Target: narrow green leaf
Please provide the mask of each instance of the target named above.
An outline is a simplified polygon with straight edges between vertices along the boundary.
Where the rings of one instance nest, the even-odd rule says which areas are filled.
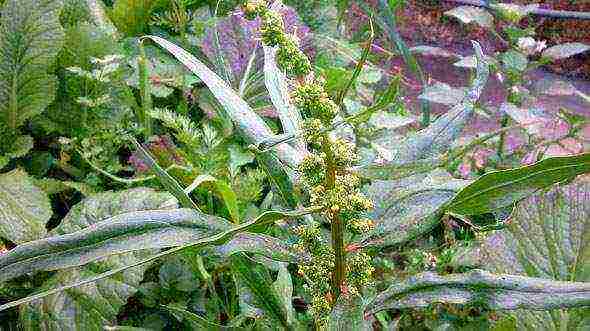
[[[51,204],[48,197],[42,190],[35,186],[33,181],[23,170],[17,169],[8,173],[0,174],[0,236],[13,242],[18,243],[39,239],[45,236],[46,232],[46,223],[52,215],[52,211]]]
[[[445,209],[451,212],[463,215],[477,215],[491,212],[513,204],[527,197],[540,189],[548,187],[556,183],[572,180],[579,175],[590,172],[590,153],[573,156],[549,158],[532,165],[508,170],[492,172],[481,177],[475,182],[463,189],[449,204]]]
[[[586,306],[590,305],[590,283],[554,281],[545,279],[504,274],[494,274],[481,270],[475,270],[465,274],[454,274],[443,276],[429,272],[422,273],[403,282],[394,284],[375,298],[368,307],[366,312],[372,314],[388,309],[424,308],[436,303],[483,307],[495,310],[514,310],[519,309],[542,310],[560,309]]]
[[[163,186],[177,199],[184,208],[190,208],[194,209],[198,211],[199,209],[196,204],[184,190],[181,186],[167,171],[157,164],[155,160],[143,146],[136,140],[132,137],[131,139],[137,150],[147,164],[148,167],[153,170]]]
[[[293,104],[291,100],[287,79],[285,74],[278,67],[276,61],[276,55],[277,49],[272,47],[264,46],[264,80],[271,100],[278,113],[284,133],[295,133],[300,131],[303,119],[298,109]],[[295,140],[295,147],[299,150],[306,150],[306,143],[301,139]]]
[[[24,274],[44,270],[55,270],[84,264],[110,255],[149,248],[158,248],[182,245],[157,254],[143,260],[127,264],[109,271],[62,286],[41,292],[0,306],[0,311],[49,296],[66,290],[95,282],[175,253],[191,247],[198,248],[214,245],[223,245],[232,239],[234,235],[246,231],[258,233],[267,231],[268,227],[276,221],[283,218],[298,217],[317,212],[318,208],[287,212],[275,211],[265,212],[253,220],[234,227],[229,227],[224,219],[200,213],[191,209],[161,210],[149,210],[122,214],[76,232],[44,239],[21,245],[0,256],[0,283]]]

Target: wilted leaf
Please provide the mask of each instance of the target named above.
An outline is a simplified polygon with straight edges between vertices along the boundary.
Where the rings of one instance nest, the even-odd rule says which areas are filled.
[[[375,181],[366,189],[366,194],[375,204],[375,209],[369,216],[375,221],[375,229],[361,240],[364,244],[378,246],[387,246],[401,244],[431,230],[438,222],[440,212],[442,207],[456,195],[458,191],[470,183],[470,181],[455,179],[451,178],[449,174],[442,170],[438,170],[427,175],[416,175],[397,181]]]
[[[510,273],[561,281],[587,282],[586,286],[590,285],[590,255],[588,250],[590,239],[590,184],[587,180],[579,179],[566,186],[556,186],[548,192],[539,193],[519,203],[506,230],[494,233],[473,248],[469,253],[465,255],[461,264],[466,264],[495,272]],[[587,316],[590,316],[590,308],[583,308],[549,312],[538,312],[524,311],[516,314],[520,329],[535,330],[581,330],[587,326]]]
[[[445,12],[445,15],[455,17],[465,24],[475,23],[482,27],[487,28],[493,28],[494,20],[493,16],[485,9],[471,6],[460,6]]]
[[[495,211],[519,201],[527,197],[540,189],[548,187],[554,184],[574,179],[578,175],[590,172],[590,153],[574,156],[549,158],[532,165],[509,170],[497,171],[486,174],[470,185],[465,188],[451,201],[445,210],[462,215],[478,215]]]
[[[0,236],[18,244],[42,238],[46,235],[46,223],[52,215],[52,210],[50,201],[46,194],[39,188],[34,185],[34,181],[22,170],[17,169],[5,174],[0,174]]]
[[[564,59],[590,50],[590,45],[575,42],[573,43],[566,43],[554,46],[547,49],[541,54],[545,57],[555,60]]]
[[[433,85],[427,86],[424,90],[422,94],[417,97],[431,102],[436,103],[447,105],[455,105],[461,102],[465,97],[465,89],[455,88],[445,83],[437,82]]]
[[[555,79],[549,78],[545,78],[534,82],[534,88],[535,92],[539,94],[543,94],[553,96],[568,96],[575,95],[577,91],[576,87],[572,84],[566,81]]]
[[[396,114],[384,111],[380,111],[373,114],[369,120],[369,123],[377,128],[382,129],[398,129],[406,126],[415,122],[416,122],[416,118],[409,116],[403,116]]]

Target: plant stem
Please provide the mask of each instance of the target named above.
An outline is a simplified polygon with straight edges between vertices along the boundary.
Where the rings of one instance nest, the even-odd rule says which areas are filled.
[[[341,287],[344,283],[346,271],[344,245],[344,234],[342,222],[339,216],[339,211],[328,210],[331,226],[331,241],[334,252],[335,260],[335,267],[332,276],[332,291],[334,298],[334,303],[336,302],[340,294]],[[334,189],[336,181],[336,167],[334,163],[334,157],[329,136],[324,133],[323,140],[323,150],[326,156],[326,161],[327,173],[325,185],[327,191]]]
[[[502,160],[505,141],[507,132],[503,130],[500,134],[497,150],[497,155],[500,161]],[[509,116],[506,114],[504,114],[501,121],[501,129],[503,129],[507,127],[509,123]]]

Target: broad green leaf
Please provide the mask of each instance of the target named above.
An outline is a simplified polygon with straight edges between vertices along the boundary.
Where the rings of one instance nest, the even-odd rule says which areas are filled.
[[[138,250],[179,246],[157,254],[145,259],[103,272],[97,275],[5,304],[0,306],[0,311],[71,289],[98,281],[145,264],[188,248],[200,248],[213,245],[223,245],[232,239],[234,235],[243,232],[265,232],[275,221],[286,218],[296,218],[320,211],[314,208],[287,212],[275,211],[265,212],[253,220],[231,228],[229,223],[221,218],[203,214],[191,209],[159,210],[150,210],[121,214],[76,232],[35,241],[21,245],[0,256],[0,283],[25,274],[43,270],[56,270],[81,265],[113,255]]]
[[[445,12],[445,15],[454,17],[458,19],[463,23],[468,24],[473,22],[482,27],[490,29],[494,28],[494,19],[492,15],[486,10],[482,8],[470,6],[460,6]]]
[[[373,330],[370,321],[365,320],[364,305],[361,297],[357,295],[341,295],[338,300],[331,313],[329,319],[327,329],[332,331],[349,330]]]
[[[441,162],[431,163],[432,161],[439,160],[444,162],[442,154],[448,150],[454,140],[460,135],[468,120],[473,116],[475,105],[481,94],[489,76],[489,66],[484,60],[483,52],[480,45],[474,41],[474,46],[478,59],[478,68],[476,77],[461,103],[456,105],[425,129],[409,135],[405,139],[398,141],[391,150],[391,161],[386,163],[372,164],[362,167],[359,171],[364,177],[381,179],[394,178],[399,178],[397,173],[400,168],[407,175],[428,171],[441,166]],[[421,165],[416,168],[416,164]]]
[[[4,168],[10,161],[12,159],[22,157],[26,155],[29,151],[33,149],[34,145],[34,141],[32,137],[28,135],[20,136],[15,138],[9,151],[3,155],[0,155],[0,169]]]
[[[99,0],[85,0],[86,6],[88,9],[89,15],[93,23],[110,36],[116,39],[118,31],[108,16],[106,12],[105,6],[103,2]]]
[[[445,83],[438,82],[433,85],[427,86],[424,90],[422,94],[417,97],[425,100],[435,103],[446,105],[455,105],[460,103],[465,97],[465,89],[455,88]]]
[[[590,45],[574,42],[572,43],[566,43],[550,47],[550,48],[545,49],[541,56],[554,60],[558,60],[568,58],[572,56],[586,52],[590,49]]]
[[[445,209],[450,212],[462,215],[477,215],[492,212],[511,205],[527,197],[540,189],[548,187],[556,183],[572,180],[579,175],[590,172],[590,153],[573,156],[549,158],[532,165],[508,170],[492,172],[481,177],[476,181],[459,192]]]
[[[50,201],[46,194],[39,188],[34,185],[34,182],[23,170],[17,169],[8,173],[0,174],[0,236],[18,244],[42,238],[46,235],[46,224],[52,215],[52,210]]]
[[[237,126],[248,142],[255,145],[270,138],[274,135],[268,126],[234,90],[230,87],[218,76],[195,57],[180,47],[162,38],[155,36],[148,36],[144,38],[149,38],[168,51],[173,55],[191,71],[200,78],[213,94],[218,101],[225,109],[232,120]],[[276,147],[277,154],[282,161],[289,165],[297,165],[301,160],[304,155],[298,152],[290,146],[286,144],[281,144]]]
[[[281,326],[286,329],[292,329],[291,321],[289,321],[287,310],[281,297],[274,287],[268,271],[261,265],[252,261],[245,254],[236,254],[231,257],[231,267],[233,272],[247,288],[253,296],[253,303],[262,310],[265,316],[270,319],[275,326]]]
[[[375,229],[362,238],[362,244],[381,247],[401,244],[417,237],[429,231],[438,224],[442,207],[456,195],[458,191],[470,183],[469,181],[454,179],[442,169],[426,175],[417,175],[395,181],[385,181],[375,180],[366,190],[366,194],[376,205],[369,217],[375,221]]]
[[[110,15],[113,22],[118,29],[127,36],[137,36],[144,33],[150,20],[152,11],[159,0],[118,0],[114,2]]]
[[[5,130],[13,136],[17,136],[17,129],[28,119],[42,112],[53,100],[55,96],[57,81],[55,76],[47,73],[64,41],[64,33],[59,21],[59,14],[63,3],[59,0],[6,0],[2,8],[0,23],[0,48],[2,52],[0,59],[0,132]],[[12,150],[22,150],[22,146],[13,147],[9,145],[2,148],[10,154],[23,154]],[[11,137],[9,141],[3,141],[3,144],[13,143]],[[7,161],[0,160],[0,164]]]
[[[366,312],[373,314],[386,309],[397,309],[420,308],[428,307],[434,304],[453,304],[457,305],[482,307],[494,310],[515,310],[519,309],[540,310],[548,310],[587,306],[590,301],[590,283],[554,281],[540,278],[503,274],[494,274],[481,270],[475,270],[468,273],[443,276],[431,272],[427,272],[414,276],[403,282],[394,284],[377,296],[369,305]]]
[[[506,229],[494,233],[472,247],[470,251],[462,257],[459,264],[483,268],[493,272],[508,273],[560,281],[586,282],[586,286],[590,285],[590,201],[590,184],[587,179],[581,178],[566,186],[557,186],[546,192],[540,192],[519,203]],[[519,330],[582,330],[588,327],[588,319],[590,315],[590,307],[574,309],[546,312],[523,311],[515,314]],[[572,298],[582,295],[571,293]],[[590,301],[586,300],[586,307]]]
[[[118,311],[137,290],[139,283],[143,278],[143,272],[148,265],[142,267],[125,271],[120,277],[100,280],[95,283],[49,296],[21,307],[21,321],[26,330],[101,330],[103,325],[115,324]],[[139,188],[115,193],[108,192],[95,195],[74,206],[57,228],[52,233],[65,235],[97,226],[99,221],[119,214],[154,209],[171,197],[167,194]],[[58,272],[43,285],[42,289],[47,289],[66,284],[97,275],[102,271],[126,265],[155,254],[156,250],[142,250],[95,261],[80,268],[72,268]],[[96,259],[86,256],[87,262]],[[74,265],[82,264],[82,261],[69,264]],[[76,254],[71,249],[67,254]],[[17,248],[27,247],[25,243]]]

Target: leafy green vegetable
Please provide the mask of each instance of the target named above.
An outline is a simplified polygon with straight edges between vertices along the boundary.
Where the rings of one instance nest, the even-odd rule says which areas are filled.
[[[0,48],[2,52],[0,59],[0,140],[8,142],[13,141],[18,134],[17,129],[27,120],[43,111],[54,99],[57,82],[56,77],[48,72],[64,42],[64,33],[59,21],[59,13],[62,7],[62,0],[7,0],[2,9],[0,24]],[[20,142],[14,146],[4,144],[0,148],[0,155],[19,156],[24,154],[23,146],[27,145]]]

